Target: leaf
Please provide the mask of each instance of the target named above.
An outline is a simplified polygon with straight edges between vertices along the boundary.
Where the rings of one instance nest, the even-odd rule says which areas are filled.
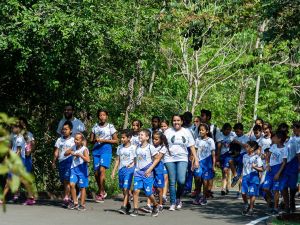
[[[8,173],[9,171],[9,167],[8,169],[7,165],[3,164],[0,164],[0,174],[3,175]]]
[[[13,193],[15,193],[18,189],[20,185],[20,178],[18,176],[14,175],[12,175],[11,181],[9,183],[10,188]]]

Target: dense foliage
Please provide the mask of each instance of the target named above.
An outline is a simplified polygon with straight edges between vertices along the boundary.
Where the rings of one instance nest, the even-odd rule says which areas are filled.
[[[16,0],[5,0],[0,2],[0,65],[1,69],[0,84],[0,110],[14,116],[24,115],[28,118],[37,141],[37,147],[34,157],[35,173],[39,190],[53,190],[56,186],[53,180],[57,180],[50,166],[57,123],[62,116],[62,110],[65,102],[74,102],[77,109],[77,116],[84,121],[89,130],[96,119],[94,114],[98,108],[108,108],[112,122],[120,129],[127,126],[133,118],[140,118],[147,126],[152,115],[158,115],[169,120],[172,113],[190,110],[197,116],[201,107],[213,110],[213,122],[220,126],[225,122],[242,121],[248,129],[253,123],[254,100],[257,76],[261,77],[257,115],[276,125],[283,121],[289,122],[300,118],[300,72],[299,15],[300,5],[299,1],[283,0],[270,0],[252,1],[248,0],[206,1],[126,1],[78,0],[74,1],[62,0],[55,1],[43,0],[20,1]]]

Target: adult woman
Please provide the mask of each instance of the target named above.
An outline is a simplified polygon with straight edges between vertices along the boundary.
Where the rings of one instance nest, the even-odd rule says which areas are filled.
[[[194,146],[195,142],[192,133],[187,129],[182,127],[183,121],[180,115],[177,114],[172,116],[172,128],[167,129],[164,134],[167,138],[169,145],[169,151],[165,154],[164,161],[166,167],[168,172],[169,178],[169,183],[170,199],[171,205],[169,210],[174,212],[175,208],[180,209],[182,206],[180,199],[184,191],[185,180],[188,163],[188,147],[189,147],[193,158],[194,164],[194,168],[199,168],[199,161],[197,157],[195,148]],[[176,188],[176,182],[177,184],[177,191]]]

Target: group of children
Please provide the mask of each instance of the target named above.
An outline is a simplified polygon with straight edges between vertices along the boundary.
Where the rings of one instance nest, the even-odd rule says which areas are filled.
[[[192,124],[192,113],[186,112],[182,117],[183,127],[191,132],[194,139],[194,146],[197,151],[196,155],[190,154],[189,159],[190,163],[186,175],[186,191],[190,192],[192,187],[191,182],[195,181],[195,188],[191,195],[196,198],[192,204],[201,205],[207,205],[207,199],[213,197],[212,191],[216,168],[220,168],[222,172],[222,184],[221,195],[228,195],[230,182],[232,187],[239,185],[238,197],[241,193],[245,206],[242,212],[245,215],[252,215],[256,196],[260,195],[264,197],[270,209],[270,213],[275,214],[279,213],[279,196],[283,196],[283,205],[285,212],[295,211],[295,197],[297,190],[297,182],[300,169],[300,122],[293,122],[293,135],[288,138],[289,126],[283,122],[274,133],[270,124],[258,119],[249,133],[245,135],[243,126],[240,122],[231,127],[230,123],[225,123],[221,130],[210,123],[211,115],[210,110],[201,110],[201,116],[195,118]],[[175,140],[168,140],[164,133],[169,129],[169,122],[154,115],[151,122],[152,127],[148,129],[142,129],[143,123],[139,120],[133,120],[131,129],[120,131],[121,143],[117,148],[114,166],[111,176],[113,180],[118,172],[119,187],[123,193],[123,201],[121,207],[118,211],[123,214],[138,215],[139,194],[142,189],[147,197],[147,205],[142,209],[157,217],[167,200],[168,184],[168,172],[164,165],[165,155],[171,156],[170,147]],[[74,129],[72,121],[66,120],[61,126],[61,136],[56,140],[52,166],[56,169],[57,159],[60,180],[64,186],[64,202],[69,209],[86,210],[85,200],[88,183],[88,164],[90,160],[90,155],[84,134],[80,132],[72,133]],[[95,177],[98,187],[98,191],[95,198],[95,202],[103,202],[107,195],[105,188],[106,170],[110,168],[113,155],[112,146],[118,143],[118,133],[114,126],[108,122],[108,112],[104,110],[98,110],[97,115],[98,121],[94,126],[90,135],[90,141],[93,145],[91,151]],[[21,156],[28,171],[31,172],[31,161],[27,163],[34,145],[33,135],[24,127],[13,127],[12,150]],[[34,198],[30,195],[25,204],[35,204]],[[194,162],[193,157],[197,157],[199,164]],[[80,189],[80,197],[76,193],[76,189]],[[230,171],[233,177],[229,183]],[[130,202],[133,197],[133,211]],[[171,205],[170,210],[176,210]],[[182,207],[175,205],[178,209]]]

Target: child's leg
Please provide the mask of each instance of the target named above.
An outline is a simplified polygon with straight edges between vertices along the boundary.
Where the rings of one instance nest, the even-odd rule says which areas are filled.
[[[65,197],[63,198],[69,198],[70,194],[70,182],[66,180],[64,180],[64,193]]]
[[[262,190],[265,192],[266,196],[266,200],[269,206],[271,204],[272,198],[272,194],[270,190],[265,188]]]
[[[159,195],[159,205],[162,205],[163,203],[163,188],[157,188]]]
[[[78,201],[76,193],[76,184],[74,183],[70,183],[70,186],[71,194],[74,204],[77,205],[78,203]]]
[[[246,194],[244,193],[242,193],[242,198],[244,203],[247,204],[248,204],[248,198]],[[251,202],[251,199],[250,200]]]
[[[250,210],[253,210],[256,197],[254,196],[250,196]]]
[[[296,196],[297,189],[290,189],[290,206],[291,210],[295,210],[295,194]]]
[[[147,205],[150,206],[151,206],[151,201],[148,197],[147,199]]]
[[[235,164],[233,160],[231,160],[230,159],[229,164],[232,174],[233,177],[236,177],[237,175]]]
[[[134,190],[133,195],[133,200],[134,208],[137,209],[138,207],[139,196],[140,190],[138,189],[136,190]]]
[[[97,184],[99,193],[97,194],[100,194],[100,169],[96,171],[95,170],[94,176],[95,174],[95,179]]]
[[[203,180],[203,197],[206,198],[208,197],[208,195],[209,181],[207,180]]]
[[[85,206],[86,196],[86,188],[82,188],[80,189],[81,191],[81,206]],[[75,196],[76,198],[77,200],[77,196]]]
[[[284,202],[284,206],[285,210],[288,210],[290,205],[289,197],[288,188],[284,188],[281,192],[283,199]]]
[[[148,198],[149,200],[150,198],[150,200],[153,205],[154,206],[156,206],[154,207],[158,206],[158,203],[157,203],[153,194],[151,194]]]
[[[123,206],[126,207],[128,205],[129,201],[129,190],[127,189],[123,189],[123,194],[124,198],[123,201]]]
[[[227,187],[227,183],[228,175],[229,171],[228,168],[224,168],[222,172],[222,188],[224,191]]]
[[[201,192],[202,181],[201,177],[197,176],[195,178],[195,188],[196,196],[199,196]]]
[[[105,188],[104,190],[105,186],[105,182],[106,170],[106,168],[102,166],[100,168],[99,185],[100,183],[99,192],[100,194],[104,194],[105,192]]]
[[[279,191],[275,190],[274,193],[274,208],[277,209],[278,209],[279,205]]]
[[[164,174],[165,185],[163,189],[163,196],[166,197],[167,196],[168,188],[168,182],[169,182],[168,178],[168,174]]]

